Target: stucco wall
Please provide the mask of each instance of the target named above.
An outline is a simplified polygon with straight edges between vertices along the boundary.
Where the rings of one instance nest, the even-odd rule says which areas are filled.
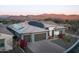
[[[0,52],[2,50],[6,51],[14,49],[13,48],[13,41],[12,37],[14,37],[12,35],[2,34],[0,35],[0,39],[6,39],[4,41],[5,47],[4,48],[0,48]]]

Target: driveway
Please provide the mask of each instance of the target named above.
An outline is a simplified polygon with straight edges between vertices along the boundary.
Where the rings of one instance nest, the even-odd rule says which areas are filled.
[[[42,40],[44,41],[40,41],[33,43],[32,42],[29,46],[28,44],[28,47],[33,53],[61,53],[65,51],[65,49],[58,45],[49,41],[50,40]]]

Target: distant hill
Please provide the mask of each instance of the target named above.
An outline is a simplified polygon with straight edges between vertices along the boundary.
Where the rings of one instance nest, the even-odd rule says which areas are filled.
[[[5,19],[9,17],[9,15],[0,15],[0,19]]]
[[[58,14],[43,14],[39,15],[28,15],[29,18],[37,20],[37,19],[40,20],[47,19],[48,18],[55,19],[68,20],[79,20],[79,15],[70,15]]]
[[[12,16],[8,15],[1,15],[0,18],[1,19],[14,20],[22,20],[20,21],[29,20],[39,20],[50,19],[48,18],[52,19],[56,19],[67,20],[79,20],[79,15],[70,15],[58,14],[43,14],[39,15],[30,15],[24,16],[22,15],[18,16],[14,16],[10,15]]]

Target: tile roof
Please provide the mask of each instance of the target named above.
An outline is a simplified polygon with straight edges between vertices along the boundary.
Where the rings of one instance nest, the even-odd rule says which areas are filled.
[[[10,25],[8,27],[20,34],[28,33],[32,33],[39,32],[48,31],[46,30],[45,29],[34,26],[29,25],[28,23],[23,22],[21,23]]]

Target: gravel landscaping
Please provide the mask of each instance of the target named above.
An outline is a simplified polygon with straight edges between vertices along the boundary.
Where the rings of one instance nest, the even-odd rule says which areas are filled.
[[[59,39],[50,41],[54,43],[55,43],[66,49],[67,49],[73,45],[78,39],[70,36],[66,36],[65,39]]]

